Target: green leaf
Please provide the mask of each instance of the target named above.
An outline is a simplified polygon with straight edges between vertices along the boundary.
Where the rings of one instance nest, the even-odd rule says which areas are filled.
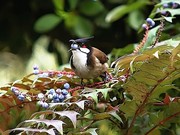
[[[124,122],[122,120],[116,112],[117,111],[112,111],[108,113],[113,116],[122,123]]]
[[[167,17],[163,16],[164,19],[169,22],[172,23],[172,21],[173,17]]]
[[[74,128],[76,128],[77,120],[77,118],[76,118],[79,113],[78,113],[74,111],[56,111],[53,113],[60,115],[61,116],[65,116],[69,118],[73,124]]]
[[[115,8],[108,13],[106,17],[106,21],[109,22],[113,22],[119,19],[126,14],[134,10],[139,9],[143,7],[149,3],[146,1],[138,1],[136,2],[131,3],[133,4],[126,5],[122,5]]]
[[[92,135],[98,135],[96,132],[97,128],[88,128],[90,129],[86,130],[86,133],[90,133]]]
[[[47,32],[51,30],[57,26],[62,20],[62,19],[61,17],[54,14],[47,14],[43,16],[38,19],[35,23],[34,27],[35,31],[40,33]]]
[[[79,0],[68,0],[69,6],[70,4],[70,9],[73,10],[77,7]]]
[[[53,0],[53,3],[56,9],[59,10],[64,10],[64,0]]]
[[[90,0],[92,1],[82,1],[80,4],[80,12],[84,14],[89,16],[93,16],[96,15],[104,10],[103,4],[99,1],[94,1]]]
[[[134,11],[129,13],[128,20],[129,25],[134,29],[137,30],[139,29],[144,21],[145,18],[144,17],[142,12],[138,10],[136,10]]]
[[[97,104],[98,102],[97,92],[90,92],[92,93],[84,94],[82,95],[86,97],[86,98],[91,97]]]
[[[97,89],[97,92],[101,92],[106,100],[107,96],[108,92],[112,90],[111,88],[105,88],[103,89]]]
[[[124,112],[127,119],[128,118],[134,116],[135,113],[138,107],[135,100],[133,101],[126,101],[120,106],[120,110]]]
[[[140,50],[142,51],[146,49],[153,44],[156,38],[157,38],[156,35],[157,32],[160,26],[156,26],[156,27],[150,30],[148,34],[148,38],[145,43],[142,49]]]
[[[80,16],[76,16],[76,19],[74,23],[73,29],[75,34],[79,37],[87,37],[92,36],[93,32],[93,26],[91,22],[92,21],[90,21],[87,19]]]

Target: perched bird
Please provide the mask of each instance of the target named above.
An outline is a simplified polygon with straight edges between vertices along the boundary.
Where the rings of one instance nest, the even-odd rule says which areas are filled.
[[[104,76],[106,80],[106,73],[108,65],[107,63],[108,59],[108,58],[105,53],[98,49],[94,47],[92,47],[86,44],[92,37],[88,38],[85,38],[73,40],[70,40],[71,44],[71,48],[72,54],[70,61],[71,67],[74,71],[76,75],[80,77],[82,79],[90,79],[96,78],[100,76]],[[81,79],[81,84],[82,82],[82,80]]]

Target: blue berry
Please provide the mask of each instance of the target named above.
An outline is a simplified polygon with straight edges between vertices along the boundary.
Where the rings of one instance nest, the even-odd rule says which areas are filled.
[[[60,92],[64,95],[67,95],[68,93],[69,92],[65,89],[64,89]]]
[[[62,102],[65,98],[66,97],[62,94],[59,95],[59,100]]]
[[[60,102],[60,100],[57,96],[57,98],[53,98],[53,102],[55,103]]]
[[[163,3],[163,8],[168,8],[169,6],[168,2],[167,4],[166,2],[164,5]]]
[[[48,103],[44,102],[40,105],[44,108],[48,108],[49,104],[48,106]]]
[[[61,77],[64,76],[60,73],[56,75],[59,77]]]
[[[148,25],[147,27],[147,24],[143,23],[145,24],[142,24],[142,28],[145,29],[147,29]]]
[[[58,98],[58,94],[57,93],[53,93],[53,99],[54,99]]]
[[[59,89],[56,89],[56,93],[61,93],[61,89],[57,88]]]
[[[50,89],[48,93],[53,95],[55,92],[55,90],[54,89]]]
[[[69,83],[65,83],[64,86],[65,89],[69,89],[70,87]]]
[[[53,99],[53,95],[52,94],[48,94],[48,99]]]
[[[39,93],[37,96],[39,99],[43,99],[45,97],[43,93]]]
[[[23,94],[19,94],[17,98],[21,101],[24,101],[25,97]]]
[[[39,70],[37,69],[36,69],[32,72],[36,75],[39,74]]]
[[[38,65],[34,65],[33,68],[35,70],[39,70],[39,69]]]
[[[152,27],[156,24],[155,23],[151,18],[147,18],[146,21],[150,26],[151,27]]]

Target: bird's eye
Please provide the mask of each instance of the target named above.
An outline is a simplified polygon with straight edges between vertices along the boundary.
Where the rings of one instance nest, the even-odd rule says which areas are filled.
[[[71,48],[74,49],[78,49],[79,46],[76,44],[71,44]]]

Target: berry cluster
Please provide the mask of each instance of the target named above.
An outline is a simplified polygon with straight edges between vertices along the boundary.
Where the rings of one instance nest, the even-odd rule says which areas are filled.
[[[63,86],[63,89],[57,88],[58,89],[53,89],[53,88],[49,90],[48,90],[46,94],[40,93],[39,93],[37,97],[39,101],[38,100],[38,105],[42,106],[44,108],[48,108],[48,106],[49,106],[47,102],[49,102],[47,101],[55,103],[62,102],[69,96],[68,88],[69,90],[70,88],[70,87],[69,83],[65,83]]]
[[[142,25],[142,28],[147,29],[149,26],[151,28],[155,26],[155,22],[150,18],[147,18],[146,21],[147,22]]]
[[[179,4],[174,2],[169,2],[171,3],[167,3],[163,4],[163,8],[174,8],[172,9],[178,8]]]
[[[20,101],[24,101],[26,97],[26,95],[19,91],[19,88],[15,87],[11,87],[11,91],[15,94]]]

